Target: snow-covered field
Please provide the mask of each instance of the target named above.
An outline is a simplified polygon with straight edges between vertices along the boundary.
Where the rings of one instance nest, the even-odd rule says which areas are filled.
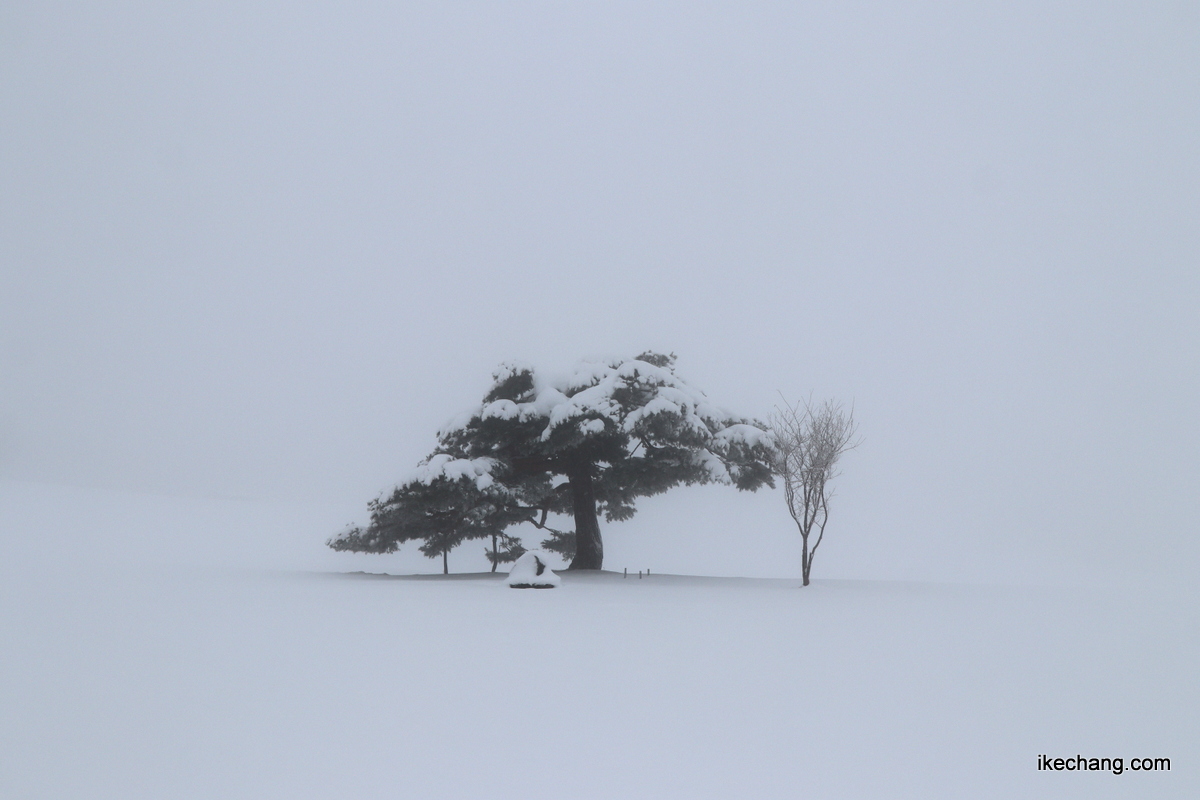
[[[1182,798],[1199,796],[1200,610],[1187,587],[1033,587],[819,579],[801,591],[796,580],[565,574],[561,589],[512,591],[495,574],[402,577],[352,572],[394,563],[320,552],[320,539],[343,522],[341,509],[270,509],[246,503],[130,497],[9,482],[0,484],[0,754],[0,796],[16,798],[864,798]],[[1171,759],[1171,772],[1038,772],[1038,755]]]

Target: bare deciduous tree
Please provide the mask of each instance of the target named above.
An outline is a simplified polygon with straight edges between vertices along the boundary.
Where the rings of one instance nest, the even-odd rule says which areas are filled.
[[[809,585],[812,560],[822,540],[829,514],[829,504],[833,494],[829,482],[839,474],[835,466],[845,452],[858,446],[857,426],[852,408],[848,413],[839,401],[828,400],[818,406],[810,400],[775,407],[767,425],[775,441],[774,471],[781,478],[789,511],[802,536],[802,564],[803,586]],[[810,549],[810,538],[815,532],[815,536]]]

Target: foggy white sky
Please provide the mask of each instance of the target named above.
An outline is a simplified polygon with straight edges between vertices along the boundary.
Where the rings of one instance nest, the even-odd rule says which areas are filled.
[[[559,367],[585,355],[677,351],[680,373],[737,413],[763,415],[782,393],[854,400],[867,443],[847,460],[839,496],[839,548],[826,555],[847,572],[1028,566],[1183,575],[1196,566],[1200,481],[1200,44],[1200,10],[1195,3],[355,3],[4,3],[0,23],[0,477],[164,493],[319,500],[361,507],[429,452],[437,425],[479,398],[496,363],[512,356]]]

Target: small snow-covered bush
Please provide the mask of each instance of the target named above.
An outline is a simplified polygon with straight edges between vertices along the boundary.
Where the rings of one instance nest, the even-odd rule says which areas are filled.
[[[528,551],[518,559],[510,571],[506,583],[511,588],[555,588],[561,585],[561,578],[548,568],[547,561],[547,556],[544,552],[536,551]]]

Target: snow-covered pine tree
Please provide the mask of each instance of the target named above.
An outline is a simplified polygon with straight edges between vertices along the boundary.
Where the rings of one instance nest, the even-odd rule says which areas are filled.
[[[674,373],[675,356],[648,352],[627,361],[581,362],[572,373],[556,377],[519,363],[505,363],[493,374],[493,385],[481,404],[439,431],[439,447],[390,498],[373,502],[371,523],[364,529],[354,528],[330,540],[330,546],[340,550],[391,552],[403,541],[422,538],[435,556],[444,542],[499,535],[511,525],[526,521],[552,534],[541,545],[572,557],[570,569],[601,569],[604,557],[598,514],[613,522],[633,517],[637,497],[655,495],[681,484],[726,483],[746,491],[773,484],[770,437],[761,424],[739,418],[711,404],[705,395]],[[575,531],[556,531],[545,524],[550,512],[574,517]]]
[[[395,489],[389,497],[376,499],[369,504],[372,519],[366,528],[352,527],[330,539],[328,545],[336,550],[379,553],[393,552],[405,541],[422,540],[421,552],[432,559],[442,555],[444,572],[448,572],[448,552],[466,540],[493,537],[506,539],[506,550],[497,552],[497,561],[516,560],[524,551],[514,553],[511,538],[502,533],[505,528],[524,519],[525,513],[511,508],[512,492],[495,486],[490,471],[497,466],[486,460],[456,460],[447,454],[435,454],[427,459],[410,479]]]

